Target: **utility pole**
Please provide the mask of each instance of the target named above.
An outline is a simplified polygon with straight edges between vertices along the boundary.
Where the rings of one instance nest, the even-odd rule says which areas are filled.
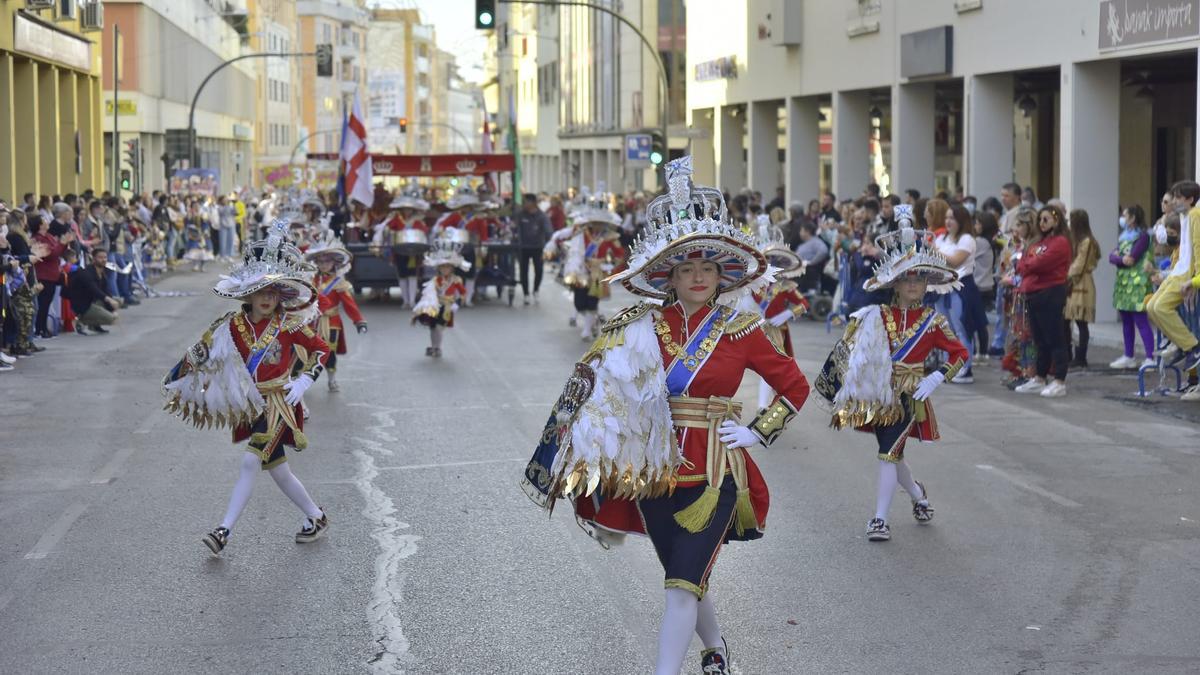
[[[119,25],[113,24],[113,72],[112,76],[113,90],[113,122],[111,160],[111,193],[115,196],[120,196],[119,169],[120,161],[118,121],[120,69],[119,57],[120,53],[119,46],[120,36]]]

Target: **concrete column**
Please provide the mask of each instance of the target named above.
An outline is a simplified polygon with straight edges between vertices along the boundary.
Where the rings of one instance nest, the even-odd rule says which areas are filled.
[[[1013,181],[1014,169],[1013,96],[1014,91],[1012,74],[1006,74],[968,76],[965,81],[965,106],[964,155],[966,193],[978,196],[998,194],[1002,184]]]
[[[17,128],[15,121],[13,57],[7,53],[0,53],[0,193],[19,205],[20,195],[16,193],[16,173],[15,150]]]
[[[26,192],[42,193],[41,168],[39,148],[40,127],[38,86],[39,78],[39,65],[33,61],[13,60],[13,85],[14,125],[16,132],[14,136],[15,155],[20,158],[21,170],[16,173],[15,178],[16,188],[13,194],[15,199]]]
[[[58,78],[59,90],[59,130],[58,134],[59,146],[59,190],[64,193],[69,192],[77,194],[83,191],[78,182],[80,176],[76,171],[77,165],[75,147],[75,134],[78,128],[77,74],[73,71],[61,71]]]
[[[871,129],[869,115],[869,97],[866,91],[839,91],[833,93],[832,102],[833,131],[832,136],[832,191],[841,199],[859,195],[870,180],[869,139]]]
[[[778,101],[756,101],[748,105],[749,114],[748,161],[749,168],[748,185],[753,189],[761,191],[767,200],[767,195],[774,195],[775,189],[780,185],[778,155]]]
[[[713,134],[714,128],[714,112],[712,108],[692,110],[692,122],[691,127],[699,132],[705,132],[704,137],[691,138],[689,142],[689,151],[693,158],[694,181],[698,184],[712,186],[717,184]]]
[[[40,173],[39,177],[43,192],[49,194],[55,192],[61,193],[59,185],[60,174],[59,169],[60,154],[59,149],[59,69],[54,66],[41,66],[38,71],[38,83],[39,113],[41,117],[38,136],[38,142],[40,158]]]
[[[743,139],[745,128],[745,118],[738,110],[737,106],[721,106],[719,113],[714,120],[714,162],[716,170],[716,186],[733,194],[746,187],[746,164],[743,152]]]
[[[1061,66],[1062,80],[1060,95],[1060,175],[1061,197],[1069,209],[1085,209],[1089,214],[1093,233],[1099,242],[1101,251],[1106,252],[1115,247],[1117,234],[1114,224],[1117,218],[1120,160],[1118,143],[1121,78],[1119,60],[1108,60],[1088,63],[1068,63]],[[1115,320],[1116,314],[1107,298],[1111,297],[1115,276],[1114,267],[1102,264],[1097,267],[1094,275],[1097,289],[1097,319],[1103,321]]]
[[[923,195],[933,194],[934,182],[935,140],[934,136],[935,92],[933,83],[912,84],[895,84],[892,88],[892,193],[915,187]]]
[[[820,185],[819,108],[819,100],[815,97],[791,97],[786,102],[786,127],[784,183],[786,200],[789,204],[793,202],[804,202],[819,195]]]
[[[595,162],[594,151],[590,150],[582,150],[580,153],[580,164],[581,168],[580,175],[580,187],[586,187],[590,190],[593,190],[595,186]]]

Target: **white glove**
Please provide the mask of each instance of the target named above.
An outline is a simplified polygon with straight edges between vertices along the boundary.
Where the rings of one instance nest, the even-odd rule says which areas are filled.
[[[722,443],[726,445],[729,449],[742,448],[748,448],[760,443],[759,437],[746,426],[739,425],[735,422],[727,419],[720,427],[718,431],[719,437]]]
[[[919,382],[916,390],[913,396],[916,401],[924,401],[944,382],[945,378],[944,374],[939,371],[931,374],[925,377]]]
[[[285,396],[285,402],[289,405],[294,406],[300,403],[306,390],[315,382],[311,375],[304,373],[297,378],[286,383],[283,388],[287,392]]]
[[[456,313],[459,309],[459,305],[456,301],[456,303],[454,303],[450,306],[450,310],[452,313]]]
[[[778,327],[786,324],[794,316],[792,312],[788,311],[784,311],[768,319],[768,321],[771,326]]]

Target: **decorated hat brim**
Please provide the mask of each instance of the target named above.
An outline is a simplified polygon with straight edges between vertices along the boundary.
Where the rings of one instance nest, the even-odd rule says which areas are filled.
[[[305,252],[305,259],[315,263],[317,259],[323,256],[334,256],[338,258],[337,266],[347,265],[352,261],[353,256],[348,250],[339,247],[333,248],[319,249],[315,250],[311,248]]]
[[[892,288],[902,279],[915,277],[924,279],[930,287],[930,291],[941,292],[947,292],[957,285],[958,277],[956,270],[931,265],[919,264],[895,271],[891,274],[882,277],[878,275],[866,281],[863,286],[864,290],[871,292]]]
[[[278,287],[280,294],[280,304],[286,311],[297,311],[310,305],[316,299],[316,292],[312,285],[305,280],[289,276],[267,274],[248,280],[239,280],[228,277],[222,278],[213,289],[214,294],[229,299],[243,301],[256,292],[272,286]]]
[[[671,270],[677,265],[688,262],[705,261],[716,263],[722,269],[717,293],[724,293],[739,289],[761,277],[767,271],[767,260],[759,250],[730,237],[703,232],[696,232],[677,239],[637,269],[631,269],[608,278],[609,283],[619,282],[631,293],[645,297],[666,300],[670,295],[669,283]]]
[[[801,259],[792,251],[786,248],[774,247],[765,250],[764,254],[769,264],[779,269],[781,274],[786,274],[790,272],[798,270],[802,265]]]
[[[429,204],[423,200],[410,199],[406,198],[403,198],[392,201],[389,205],[389,210],[397,210],[408,209],[416,211],[427,211],[429,208]]]

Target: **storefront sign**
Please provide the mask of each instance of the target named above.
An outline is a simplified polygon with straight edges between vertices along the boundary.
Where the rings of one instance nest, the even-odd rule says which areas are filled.
[[[14,48],[18,51],[45,59],[58,62],[83,71],[90,71],[92,66],[91,45],[88,41],[54,29],[36,21],[20,13],[14,13]]]
[[[736,60],[736,56],[729,56],[695,64],[694,70],[694,81],[703,81],[721,79],[736,79],[738,75]]]
[[[193,169],[177,169],[171,178],[170,185],[170,193],[177,194],[204,195],[214,198],[219,192],[219,171],[215,169],[198,168]]]
[[[1200,0],[1103,0],[1100,7],[1099,46],[1100,51],[1123,49],[1137,46],[1200,38]]]
[[[128,99],[120,99],[118,102],[118,115],[138,115],[138,110],[136,101]],[[105,115],[109,116],[113,114],[113,100],[105,100]]]
[[[311,162],[305,165],[280,165],[266,166],[259,169],[262,184],[267,185],[280,189],[295,188],[327,191],[336,187],[338,166],[336,161],[324,161],[320,162]]]

